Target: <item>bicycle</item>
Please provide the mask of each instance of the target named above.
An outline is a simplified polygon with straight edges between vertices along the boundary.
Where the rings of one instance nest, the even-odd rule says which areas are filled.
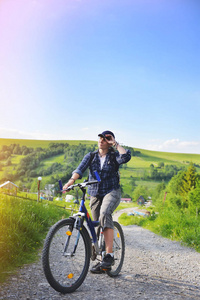
[[[45,239],[42,256],[43,269],[47,280],[52,287],[57,291],[64,294],[74,292],[83,282],[88,272],[90,261],[90,259],[94,261],[96,259],[100,261],[106,253],[105,248],[105,243],[102,229],[98,221],[92,221],[85,206],[86,187],[89,185],[98,183],[100,180],[95,180],[75,184],[70,186],[69,190],[79,187],[82,191],[82,197],[80,205],[79,212],[68,218],[59,221],[51,227]],[[124,261],[125,245],[123,230],[118,222],[114,221],[114,239],[113,243],[114,263],[112,268],[103,270],[111,277],[116,277],[120,272]],[[83,225],[85,219],[88,229]]]

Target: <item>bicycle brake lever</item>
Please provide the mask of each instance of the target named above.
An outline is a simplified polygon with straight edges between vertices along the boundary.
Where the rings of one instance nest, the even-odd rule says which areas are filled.
[[[63,189],[62,181],[60,180],[58,180],[60,189],[61,192]]]

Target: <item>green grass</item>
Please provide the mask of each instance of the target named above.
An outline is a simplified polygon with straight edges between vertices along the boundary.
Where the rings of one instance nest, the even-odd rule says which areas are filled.
[[[8,146],[12,144],[18,144],[21,146],[26,146],[34,149],[39,147],[44,148],[48,148],[49,144],[52,143],[67,143],[70,145],[77,145],[80,143],[84,144],[91,145],[95,143],[94,141],[78,140],[39,140],[21,139],[10,139],[0,138],[0,149],[2,145],[8,145]]]
[[[128,208],[136,207],[137,205],[137,203],[136,202],[126,203],[121,202],[115,211],[117,211]]]
[[[54,163],[56,163],[65,164],[64,159],[64,154],[61,154],[54,156],[50,158],[44,159],[40,165],[41,166],[39,166],[34,170],[39,171],[42,167],[42,169],[46,169],[52,165]]]
[[[38,193],[31,193],[19,191],[17,193],[17,197],[26,198],[29,200],[35,200],[36,201],[38,197],[37,194]]]
[[[0,226],[1,230],[0,241],[0,281],[3,281],[15,268],[27,263],[33,262],[37,256],[38,250],[41,246],[44,238],[50,226],[60,219],[69,215],[69,212],[61,208],[55,206],[51,203],[43,202],[45,203],[38,203],[35,201],[26,200],[0,194]]]
[[[127,213],[124,213],[120,215],[118,219],[119,223],[125,226],[132,225],[138,225],[137,222],[138,218],[134,216],[128,216]]]
[[[137,156],[142,157],[143,160],[150,161],[154,161],[156,162],[163,161],[167,163],[171,164],[175,162],[183,163],[190,162],[196,163],[200,163],[200,154],[189,154],[181,153],[163,152],[155,151],[140,149],[134,148],[134,149],[142,152]]]
[[[59,163],[63,164],[64,162],[64,154],[59,154],[61,155],[57,155],[51,158],[46,159],[41,162],[45,165],[43,166],[45,166],[49,167],[50,165],[57,162],[58,163]]]
[[[118,219],[121,224],[125,226],[130,225],[137,225],[152,231],[153,232],[169,239],[178,241],[185,245],[195,249],[196,251],[200,252],[200,216],[193,215],[187,211],[182,212],[174,207],[172,208],[164,208],[157,214],[151,211],[151,217],[135,216],[129,216],[124,212]]]

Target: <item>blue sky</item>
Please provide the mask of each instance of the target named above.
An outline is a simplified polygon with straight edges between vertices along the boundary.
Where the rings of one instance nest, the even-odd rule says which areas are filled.
[[[0,103],[1,107],[0,122],[0,138],[48,139],[68,139],[97,140],[97,134],[106,129],[112,130],[120,143],[133,147],[161,151],[195,153],[200,154],[199,120],[200,112],[200,4],[199,0],[167,0],[31,0],[1,0],[0,5]]]

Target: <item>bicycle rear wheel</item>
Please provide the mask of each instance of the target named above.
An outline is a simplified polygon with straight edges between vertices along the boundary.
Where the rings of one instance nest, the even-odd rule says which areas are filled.
[[[105,272],[111,277],[116,277],[120,272],[121,271],[124,259],[125,251],[125,243],[123,231],[119,223],[115,221],[114,222],[114,235],[113,246],[114,260],[114,264],[111,269]]]
[[[89,266],[90,261],[91,249],[91,244],[88,233],[85,227],[83,225],[82,230],[78,230],[74,225],[75,221],[74,219],[66,219],[59,221],[52,227],[47,235],[43,248],[42,259],[44,272],[48,282],[55,290],[64,294],[73,292],[81,285],[85,278],[87,274]]]

